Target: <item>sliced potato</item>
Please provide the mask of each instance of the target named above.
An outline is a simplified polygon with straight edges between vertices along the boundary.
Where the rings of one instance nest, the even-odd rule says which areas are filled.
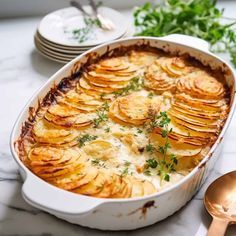
[[[130,62],[140,67],[145,67],[151,65],[157,58],[157,54],[155,52],[147,51],[138,51],[132,50],[129,56],[129,58]]]
[[[139,180],[135,178],[131,178],[133,179],[131,180],[132,186],[131,197],[140,197],[144,195],[144,190],[142,181]]]
[[[104,160],[104,161],[116,158],[118,154],[118,152],[117,148],[108,141],[103,140],[99,139],[101,140],[95,140],[90,142],[85,145],[83,149],[86,154],[91,157],[91,158]]]
[[[144,196],[152,194],[156,192],[157,192],[157,191],[156,187],[149,181],[145,180],[143,182],[143,194]]]
[[[135,120],[144,120],[148,118],[148,113],[151,108],[151,106],[152,100],[146,97],[139,95],[135,94],[131,94],[120,98],[118,102],[119,109],[120,113],[128,119]]]
[[[33,128],[33,134],[36,141],[41,143],[56,144],[58,145],[67,143],[71,142],[76,138],[77,134],[78,133],[74,130],[60,127],[61,126],[56,126],[51,123],[50,123],[43,119],[39,119],[35,124]]]
[[[79,193],[81,194],[88,195],[92,196],[100,192],[101,192],[104,187],[105,183],[106,185],[106,180],[107,178],[105,173],[101,171],[99,171],[98,175],[93,180],[86,184],[81,186],[81,187],[74,189],[73,192]]]

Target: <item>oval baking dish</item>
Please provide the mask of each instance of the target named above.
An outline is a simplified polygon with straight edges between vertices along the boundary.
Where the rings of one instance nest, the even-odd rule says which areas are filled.
[[[78,57],[69,63],[52,76],[48,81],[28,103],[20,115],[14,127],[11,137],[11,150],[14,157],[20,168],[20,172],[24,180],[22,191],[24,199],[32,205],[46,211],[70,222],[93,228],[112,230],[123,230],[140,228],[154,223],[163,219],[172,214],[187,203],[200,187],[219,155],[221,148],[224,135],[232,116],[235,105],[234,90],[235,92],[235,76],[233,70],[223,61],[208,51],[208,44],[202,40],[188,36],[178,35],[172,35],[161,38],[143,37],[138,37],[120,40],[105,44],[94,48]],[[48,92],[58,84],[63,85],[62,79],[68,77],[78,76],[80,72],[80,67],[90,61],[95,56],[99,58],[103,55],[108,54],[115,49],[136,46],[140,46],[144,45],[163,50],[171,54],[178,55],[189,55],[214,70],[218,69],[223,72],[227,85],[230,89],[230,111],[228,117],[222,130],[216,141],[209,152],[195,168],[191,172],[178,182],[165,189],[151,195],[137,198],[124,199],[96,198],[65,191],[47,183],[32,173],[23,163],[20,159],[17,150],[17,140],[22,132],[22,124],[27,121],[33,109],[37,110],[38,101],[47,96],[51,96]]]

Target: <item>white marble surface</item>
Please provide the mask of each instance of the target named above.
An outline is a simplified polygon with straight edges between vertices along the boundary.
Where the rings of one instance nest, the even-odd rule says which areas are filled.
[[[33,35],[40,18],[20,18],[22,19],[0,20],[0,107],[0,170],[0,235],[40,235],[44,236],[55,235],[92,235],[101,236],[105,235],[120,236],[128,235],[139,236],[143,235],[178,236],[202,236],[206,234],[206,230],[209,226],[211,218],[204,209],[202,200],[205,191],[210,182],[217,177],[225,173],[236,169],[236,113],[228,130],[225,144],[221,155],[213,171],[202,188],[194,198],[187,205],[174,215],[161,222],[149,227],[130,232],[108,232],[93,230],[70,224],[48,214],[34,208],[23,201],[21,194],[21,190],[22,182],[19,175],[17,166],[10,153],[9,146],[9,139],[11,130],[16,118],[26,102],[47,79],[63,65],[55,63],[44,58],[35,51],[33,43]],[[226,6],[226,12],[228,16],[233,16],[236,9],[236,2],[232,1],[226,1],[221,4]],[[228,236],[236,235],[236,226],[230,226],[226,234]]]

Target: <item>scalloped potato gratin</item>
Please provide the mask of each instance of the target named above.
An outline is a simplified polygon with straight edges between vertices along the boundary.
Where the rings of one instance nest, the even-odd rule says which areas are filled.
[[[18,152],[23,163],[36,175],[47,182],[60,188],[80,194],[103,198],[127,198],[140,197],[155,193],[175,183],[184,177],[202,160],[216,140],[226,119],[229,108],[229,89],[226,85],[224,75],[221,71],[214,71],[189,56],[180,56],[168,54],[152,48],[129,48],[111,53],[82,66],[80,71],[64,79],[41,100],[37,109],[31,108],[28,121],[23,125],[21,135],[17,142]]]

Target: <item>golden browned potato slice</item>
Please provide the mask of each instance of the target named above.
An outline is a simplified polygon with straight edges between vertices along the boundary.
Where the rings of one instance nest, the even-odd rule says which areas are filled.
[[[102,191],[102,190],[107,182],[107,173],[103,172],[104,171],[99,171],[97,176],[91,181],[89,183],[82,186],[73,190],[73,192],[82,194],[87,195],[92,195],[92,196]]]
[[[131,197],[140,197],[144,195],[143,181],[142,183],[142,181],[135,178],[130,178],[130,180],[132,184]]]
[[[117,101],[116,99],[115,103],[114,101],[110,107],[109,112],[109,117],[114,121],[120,124],[124,125],[128,125],[132,124],[137,125],[142,125],[146,120],[147,119],[139,120],[133,120],[129,119],[121,114],[120,113],[119,109],[119,105]]]
[[[222,83],[218,82],[217,79],[211,76],[207,73],[199,70],[185,76],[178,80],[177,85],[177,87],[180,92],[184,92],[192,96],[199,98],[217,98],[217,99],[221,98],[224,94],[224,89]]]
[[[117,69],[119,68],[105,68],[98,65],[96,67],[94,71],[99,74],[105,74],[103,75],[109,74],[107,75],[111,74],[117,76],[126,76],[135,75],[136,71],[137,71],[137,67],[131,64],[127,63],[126,64],[123,68]]]
[[[121,178],[121,180],[120,189],[115,192],[115,193],[110,196],[112,198],[126,198],[130,196],[131,194],[131,188],[130,184],[127,183],[127,180],[124,180],[124,178]]]
[[[173,104],[173,109],[178,112],[181,113],[188,114],[195,117],[201,118],[204,120],[216,120],[221,116],[223,109],[221,111],[218,109],[208,109],[208,106],[199,105],[198,107],[194,107],[180,102],[175,101]]]
[[[135,120],[142,120],[140,121],[147,119],[149,114],[148,113],[151,108],[152,102],[152,100],[146,97],[139,95],[135,94],[132,94],[122,97],[118,100],[119,108],[120,113],[128,119]]]
[[[92,91],[88,89],[85,89],[81,87],[79,81],[76,86],[76,92],[79,93],[83,93],[89,96],[94,97],[94,99],[101,99],[101,94],[103,94],[97,91]]]
[[[121,57],[114,57],[101,60],[98,65],[103,68],[105,69],[122,70],[127,69],[129,66],[127,58],[125,57],[119,56]]]
[[[185,120],[190,123],[193,124],[200,126],[206,126],[206,124],[209,128],[216,129],[218,128],[219,123],[218,121],[221,115],[218,113],[215,114],[213,113],[206,114],[207,110],[202,110],[202,113],[198,112],[192,112],[191,108],[188,112],[187,110],[180,107],[178,107],[175,105],[169,110],[169,114],[170,114],[178,119]]]
[[[96,99],[94,96],[90,96],[80,91],[79,94],[77,91],[71,90],[73,91],[70,91],[66,94],[65,99],[68,103],[80,104],[85,105],[98,107],[98,106],[102,105],[102,101],[100,99]]]
[[[84,161],[81,157],[81,153],[79,149],[77,148],[70,148],[64,149],[60,148],[55,148],[47,146],[40,146],[32,149],[28,157],[30,165],[32,169],[36,174],[45,179],[54,178],[68,173],[73,171]]]
[[[46,113],[45,115],[45,119],[48,121],[53,123],[53,124],[61,126],[66,127],[80,128],[89,126],[92,122],[92,121],[95,116],[95,114],[87,114],[81,113],[81,114],[74,117],[69,117],[63,118],[51,115],[52,114]]]
[[[160,67],[155,64],[151,64],[153,65],[149,66],[145,74],[144,86],[150,89],[154,90],[158,93],[166,92],[167,91],[172,91],[172,93],[175,89],[175,87],[176,79],[174,79],[170,77],[164,72],[162,71]]]
[[[113,179],[112,178],[113,174],[111,172],[103,170],[105,175],[106,180],[105,181],[104,185],[102,186],[101,187],[101,191],[100,191],[92,196],[102,198],[106,198],[110,197],[111,194],[113,189],[113,181],[112,183]]]
[[[157,60],[156,59],[156,64],[159,65],[162,70],[166,72],[169,76],[173,77],[177,77],[182,76],[190,72],[193,69],[190,67],[188,67],[184,59],[179,57],[162,57]]]
[[[169,142],[171,147],[170,148],[168,151],[168,154],[173,154],[179,157],[180,156],[194,156],[200,153],[202,149],[203,148],[199,145],[200,146],[192,145],[193,144],[186,142],[182,137],[182,141],[181,139],[174,140],[176,139],[169,138],[168,142]],[[153,143],[153,145],[157,147],[161,145],[162,147],[165,143],[165,139],[159,134],[152,133],[150,137],[151,143]]]
[[[88,143],[84,146],[83,150],[86,154],[92,158],[97,159],[106,160],[104,161],[116,158],[118,154],[118,149],[108,141],[99,139],[97,140],[95,140]]]
[[[218,82],[216,79],[216,78],[206,75],[202,77],[200,77],[200,76],[194,79],[193,84],[194,82],[194,87],[196,91],[202,93],[203,95],[217,97],[223,94],[223,90],[224,91],[222,83]]]
[[[147,180],[145,180],[142,182],[143,186],[143,195],[145,196],[150,195],[156,192],[157,192],[157,190],[155,186],[149,181]]]
[[[175,115],[173,113],[169,112],[169,114],[171,114],[173,121],[174,121],[178,124],[179,122],[181,125],[181,122],[187,126],[189,125],[190,130],[192,128],[190,127],[195,128],[201,130],[204,132],[210,133],[214,133],[217,132],[218,125],[209,123],[209,124],[197,122],[195,120],[188,118],[190,117],[184,116],[180,116],[179,114]]]
[[[51,123],[50,123],[43,119],[39,119],[35,124],[32,131],[33,131],[34,138],[39,142],[42,143],[54,144],[58,145],[67,143],[71,142],[77,137],[77,133],[75,130],[71,129],[64,128],[57,126],[56,126]]]
[[[84,77],[88,80],[90,84],[96,86],[104,88],[119,89],[120,89],[128,85],[129,83],[129,81],[108,81],[104,80],[94,77],[92,77],[86,74],[84,74]]]
[[[180,120],[176,119],[173,120],[177,123],[175,124],[177,124],[184,127],[189,131],[190,135],[193,134],[198,135],[202,137],[207,137],[216,136],[218,134],[216,130],[209,129],[206,127],[199,127],[189,124],[191,123],[184,122]]]
[[[117,58],[112,58],[106,59],[96,65],[92,66],[90,69],[90,71],[92,71],[96,73],[101,75],[102,78],[104,74],[106,78],[106,75],[120,76],[124,77],[136,74],[138,68],[132,64],[128,62],[128,61],[126,58],[122,57],[115,57]]]
[[[86,80],[83,76],[79,81],[80,86],[84,89],[93,91],[103,93],[111,93],[115,91],[115,89],[109,88],[104,88],[100,87],[90,84],[89,84],[88,80]]]
[[[157,58],[158,57],[157,53],[148,51],[138,51],[132,50],[129,56],[129,58],[130,62],[140,67],[145,67],[150,65],[154,63],[154,62]]]
[[[111,196],[114,195],[122,190],[122,178],[118,175],[114,173],[112,176],[112,184],[111,188],[112,188],[111,192]]]
[[[28,156],[29,159],[31,163],[31,165],[46,165],[49,163],[52,165],[56,165],[63,164],[67,162],[72,160],[74,161],[78,158],[80,157],[81,153],[79,149],[79,148],[60,149],[58,148],[47,146],[39,146],[32,149],[31,150]]]
[[[83,166],[70,173],[55,180],[54,180],[53,184],[64,189],[68,190],[72,190],[80,187],[80,186],[88,184],[90,182],[96,178],[99,172],[98,169],[92,166],[87,163],[86,162]]]
[[[183,93],[177,93],[179,94],[175,94],[175,100],[183,103],[187,105],[190,105],[195,107],[201,106],[205,106],[209,107],[208,109],[214,108],[218,109],[224,106],[225,105],[225,101],[224,100],[214,99],[206,99],[194,98],[187,94]]]
[[[80,102],[69,102],[65,100],[61,100],[60,103],[61,104],[65,105],[72,108],[72,109],[76,109],[79,110],[80,113],[85,113],[92,112],[96,111],[99,107],[99,106],[84,104]]]
[[[93,71],[89,71],[86,75],[88,79],[88,80],[93,81],[101,81],[101,83],[128,83],[133,77],[134,79],[134,75],[124,76],[117,76],[110,74],[97,74],[97,73]]]
[[[57,104],[50,106],[47,112],[52,115],[57,116],[63,118],[68,117],[75,116],[81,113],[80,112],[79,110],[69,106],[62,104]]]
[[[205,136],[201,136],[201,135],[195,132],[191,132],[187,129],[177,124],[172,120],[171,123],[170,128],[172,128],[172,132],[168,135],[169,139],[172,139],[180,142],[181,143],[186,143],[195,146],[203,146],[209,141],[209,137]],[[154,133],[161,134],[161,129],[159,128],[155,128],[153,131]]]

